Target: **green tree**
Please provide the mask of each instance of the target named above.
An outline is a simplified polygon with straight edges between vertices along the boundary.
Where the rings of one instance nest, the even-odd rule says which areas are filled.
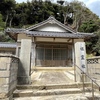
[[[88,20],[90,21],[87,21],[81,24],[79,31],[83,32],[92,33],[98,30],[99,26],[92,20]]]
[[[4,30],[5,26],[5,22],[3,22],[2,15],[0,13],[0,31]]]
[[[3,17],[4,22],[5,20],[6,26],[11,25],[13,15],[14,11],[15,4],[16,4],[15,0],[0,0],[0,11],[3,16]],[[6,24],[9,23],[8,25]]]
[[[8,35],[4,33],[4,30],[6,26],[5,23],[2,18],[2,15],[0,13],[0,42],[13,41]]]
[[[100,35],[99,34],[100,32],[96,32],[99,30],[99,26],[98,26],[97,22],[93,21],[94,20],[90,20],[85,22],[81,25],[79,30],[82,32],[91,33],[91,34],[94,33],[95,37],[93,37],[89,39],[85,40],[86,42],[87,53],[91,53],[90,54],[95,52],[95,53],[99,54],[100,52],[99,53],[100,49],[99,51],[100,47],[99,48],[100,43],[99,45],[100,39]]]

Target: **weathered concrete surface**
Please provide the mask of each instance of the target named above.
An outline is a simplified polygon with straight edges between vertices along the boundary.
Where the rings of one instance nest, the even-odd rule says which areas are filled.
[[[15,89],[16,89],[17,81],[17,77],[18,63],[19,59],[15,56],[11,54],[0,54],[0,99],[8,100],[12,100],[12,94]]]
[[[73,83],[73,79],[72,81],[71,79],[67,77],[67,73],[66,75],[64,71],[38,71],[36,72],[37,71],[33,72],[32,76],[31,74],[32,84],[35,85],[42,85],[46,84],[44,85],[49,84],[60,84]]]
[[[82,73],[82,71],[84,72],[87,73],[87,66],[86,66],[86,48],[85,48],[85,42],[77,42],[75,43],[75,60],[76,60],[76,66],[78,66],[78,67],[76,67],[76,81],[82,82],[82,80],[84,79],[84,81],[86,81],[85,75],[81,74]],[[79,68],[81,68],[79,69]],[[82,69],[80,70],[80,69]],[[81,70],[83,70],[81,71]],[[79,68],[78,67],[79,67]]]
[[[31,40],[26,39],[22,39],[21,42],[21,47],[20,58],[20,62],[18,70],[18,84],[30,84],[31,79],[30,78],[31,62],[30,63],[31,59]]]
[[[68,94],[70,95],[59,95],[51,96],[47,96],[33,97],[29,97],[17,98],[13,99],[16,100],[92,100],[91,97],[91,93],[87,94],[84,94],[86,95],[80,94],[79,94],[74,95],[76,94],[73,95]],[[95,100],[100,100],[100,95],[99,94],[95,94]]]
[[[43,89],[45,90],[36,90],[32,89],[28,90],[22,89],[24,90],[16,90],[14,93],[14,97],[28,97],[41,96],[48,96],[53,95],[51,96],[56,95],[61,95],[68,94],[66,95],[71,94],[79,94],[83,92],[79,89],[77,88],[69,88],[65,89],[67,88],[63,89],[48,89],[48,90],[44,88]]]
[[[17,90],[14,93],[14,100],[91,100],[91,93],[87,95],[83,95],[82,92],[82,83],[78,83],[78,82],[76,83],[68,77],[71,77],[70,72],[73,76],[73,71],[70,71],[69,74],[65,74],[68,72],[64,71],[57,71],[53,70],[55,71],[34,71],[31,76],[32,82],[32,84],[30,85],[21,85],[17,86]],[[88,87],[91,85],[87,83],[87,84],[84,85],[87,87]],[[98,100],[100,99],[95,99]],[[97,97],[99,97],[98,95]],[[89,97],[90,99],[88,99]]]

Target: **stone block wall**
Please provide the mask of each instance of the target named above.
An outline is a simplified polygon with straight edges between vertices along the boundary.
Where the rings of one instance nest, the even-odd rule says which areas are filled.
[[[17,75],[18,65],[19,59],[13,55],[9,54],[0,54],[0,99],[3,100],[12,100],[12,94],[15,89],[16,89],[17,81]]]
[[[100,56],[95,56],[97,57],[92,57],[87,59],[87,63],[88,73],[92,78],[96,80],[100,80]]]

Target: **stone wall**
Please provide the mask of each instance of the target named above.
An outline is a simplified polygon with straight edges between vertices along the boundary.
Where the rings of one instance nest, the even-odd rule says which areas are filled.
[[[17,81],[17,75],[18,65],[19,59],[16,57],[10,54],[0,54],[0,99],[3,100],[12,100],[12,94],[15,89],[16,89]]]

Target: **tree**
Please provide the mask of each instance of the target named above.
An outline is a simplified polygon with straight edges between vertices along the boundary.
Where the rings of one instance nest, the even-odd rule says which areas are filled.
[[[92,33],[98,30],[99,26],[92,20],[88,20],[90,21],[87,21],[81,24],[80,29],[79,27],[79,31],[84,32]]]
[[[13,41],[8,35],[4,33],[4,30],[6,26],[5,21],[4,23],[1,13],[0,15],[0,42]]]
[[[81,25],[83,20],[84,20],[85,15],[84,12],[86,9],[86,7],[84,3],[76,0],[73,1],[69,4],[72,6],[73,10],[73,21],[74,19],[72,27],[77,31],[79,30],[80,25]]]
[[[12,21],[12,16],[13,18],[12,14],[14,10],[15,4],[16,4],[15,0],[0,0],[0,11],[3,16],[3,20],[5,21],[6,25],[7,26],[8,26],[7,23],[11,23]]]
[[[0,13],[0,31],[3,31],[5,27],[5,22],[3,22],[2,15]]]
[[[90,53],[90,54],[96,52],[94,53],[100,54],[100,49],[99,51],[100,47],[100,42],[99,44],[100,40],[100,34],[99,27],[97,23],[98,22],[92,21],[94,20],[90,20],[85,22],[80,26],[80,29],[79,29],[81,32],[92,33],[90,34],[94,33],[95,35],[96,36],[86,40],[85,39],[86,43],[87,52]],[[98,33],[98,31],[99,31],[99,32]]]

